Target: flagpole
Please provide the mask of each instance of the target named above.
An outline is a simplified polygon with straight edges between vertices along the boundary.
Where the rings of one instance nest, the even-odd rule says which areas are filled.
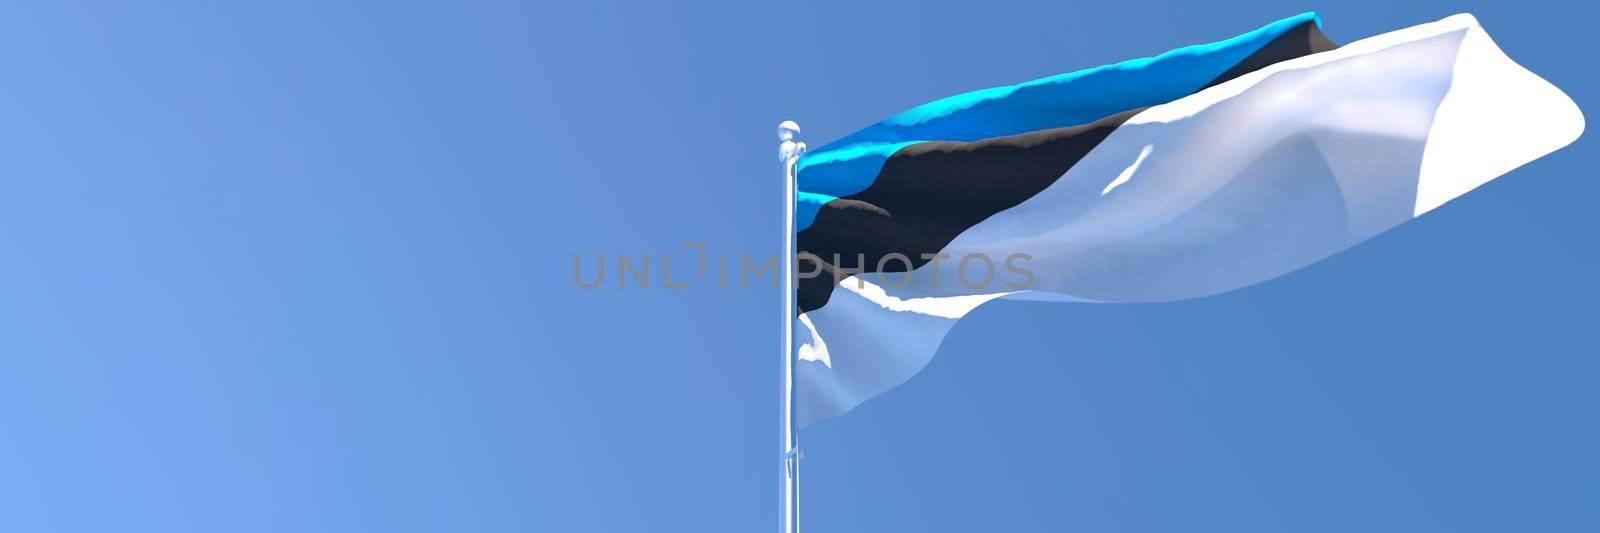
[[[781,533],[799,533],[799,464],[798,429],[795,422],[794,357],[795,287],[795,213],[797,186],[796,181],[798,159],[806,150],[806,145],[798,139],[800,128],[794,121],[784,121],[779,125],[780,157],[784,165],[785,177],[784,230],[780,269],[782,293],[782,384],[781,417],[782,421],[781,472],[781,496],[780,513],[782,522]]]

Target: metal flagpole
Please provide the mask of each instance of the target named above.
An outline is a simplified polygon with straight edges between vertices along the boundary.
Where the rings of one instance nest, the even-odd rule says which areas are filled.
[[[782,415],[781,478],[782,482],[780,511],[782,523],[781,533],[799,533],[799,442],[795,418],[794,364],[795,360],[793,328],[795,320],[795,220],[797,163],[807,146],[799,140],[799,127],[794,121],[784,121],[779,125],[780,157],[784,164],[785,176],[784,233],[779,273],[781,277],[783,316],[782,366]]]

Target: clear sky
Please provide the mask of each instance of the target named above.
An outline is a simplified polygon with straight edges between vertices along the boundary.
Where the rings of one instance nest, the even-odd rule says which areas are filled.
[[[693,255],[678,243],[706,242],[710,253],[770,253],[782,231],[775,124],[794,118],[814,146],[925,100],[1220,39],[1302,11],[1319,10],[1329,36],[1342,42],[1470,11],[1511,56],[1588,107],[1600,100],[1590,43],[1595,7],[1567,2],[1422,2],[898,2],[544,3],[274,2],[242,7],[198,3],[43,2],[12,6],[0,20],[0,531],[276,532],[763,531],[777,526],[777,292],[751,289],[578,289],[572,278],[572,253],[673,254],[675,275],[692,273]],[[962,321],[922,375],[851,413],[803,432],[806,531],[1405,531],[1600,531],[1600,387],[1595,332],[1597,163],[1592,134],[1394,231],[1299,273],[1225,296],[1169,305],[1087,306],[999,302]]]

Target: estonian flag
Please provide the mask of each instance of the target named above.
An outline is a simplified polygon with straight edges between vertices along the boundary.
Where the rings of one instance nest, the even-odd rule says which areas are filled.
[[[1562,91],[1508,59],[1471,15],[1464,14],[1338,46],[1322,35],[1318,16],[1305,13],[1232,39],[1009,86],[974,91],[915,107],[803,156],[798,165],[798,252],[796,407],[800,425],[835,416],[908,379],[927,364],[953,323],[982,303],[998,298],[1085,302],[1157,302],[1202,297],[1259,283],[1311,264],[1420,215],[1506,172],[1569,144],[1585,127],[1580,110]]]

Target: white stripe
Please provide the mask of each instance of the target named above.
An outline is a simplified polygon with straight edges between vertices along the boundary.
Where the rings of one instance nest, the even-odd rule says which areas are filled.
[[[1419,216],[1507,172],[1575,141],[1586,127],[1583,115],[1574,102],[1558,89],[1533,73],[1520,67],[1504,54],[1482,29],[1474,28],[1462,42],[1462,53],[1482,60],[1460,63],[1455,70],[1451,90],[1440,105],[1430,131],[1420,172],[1414,215]]]
[[[1101,195],[1107,194],[1117,187],[1127,182],[1138,169],[1140,165],[1149,155],[1153,149],[1153,145],[1146,145],[1140,152],[1133,162],[1102,189]]]

